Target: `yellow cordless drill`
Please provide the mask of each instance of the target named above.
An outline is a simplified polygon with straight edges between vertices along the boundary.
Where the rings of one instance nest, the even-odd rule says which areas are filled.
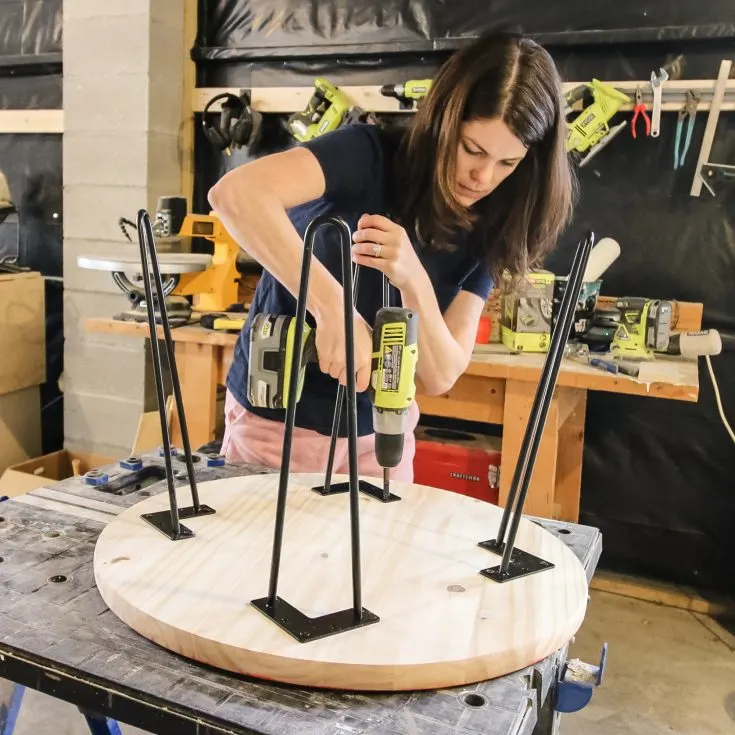
[[[410,80],[403,83],[386,85],[381,87],[381,95],[395,98],[399,101],[401,109],[410,109],[427,95],[433,84],[433,79],[424,79],[420,80]]]
[[[369,394],[372,401],[376,459],[384,469],[384,492],[388,492],[388,479],[389,469],[398,465],[402,458],[408,411],[415,397],[415,375],[418,356],[418,315],[413,311],[399,307],[383,307],[377,313],[373,333],[373,346]],[[259,314],[254,318],[250,332],[249,351],[248,397],[253,406],[274,409],[286,409],[291,379],[298,379],[297,402],[302,393],[306,364],[318,361],[315,345],[316,331],[305,324],[302,345],[301,373],[297,376],[290,375],[293,353],[297,346],[295,341],[296,321],[295,316]]]

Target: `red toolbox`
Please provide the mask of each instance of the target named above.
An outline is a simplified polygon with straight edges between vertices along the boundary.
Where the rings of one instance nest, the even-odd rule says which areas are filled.
[[[414,483],[445,489],[492,503],[497,505],[499,496],[499,476],[501,456],[501,438],[473,433],[419,426],[416,430],[416,449],[414,459]]]

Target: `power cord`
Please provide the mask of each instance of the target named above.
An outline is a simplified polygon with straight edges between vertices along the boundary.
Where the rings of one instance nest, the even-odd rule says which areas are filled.
[[[727,420],[722,403],[718,385],[712,366],[710,356],[705,354],[705,358],[712,383],[721,419],[725,427],[733,441],[735,444],[735,433]]]

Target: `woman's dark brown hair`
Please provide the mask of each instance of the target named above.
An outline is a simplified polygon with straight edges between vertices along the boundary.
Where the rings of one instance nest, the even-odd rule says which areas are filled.
[[[577,195],[576,179],[565,148],[565,125],[561,80],[549,53],[532,40],[510,34],[497,34],[481,38],[455,52],[442,66],[403,139],[396,160],[397,191],[400,198],[396,213],[398,221],[429,247],[451,247],[463,231],[470,231],[467,242],[474,255],[485,260],[497,285],[505,268],[515,279],[541,264],[570,219]],[[499,117],[529,150],[515,170],[489,195],[467,210],[454,197],[456,159],[463,121]]]

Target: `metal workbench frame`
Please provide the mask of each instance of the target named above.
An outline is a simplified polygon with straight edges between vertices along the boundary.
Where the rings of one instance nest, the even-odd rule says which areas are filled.
[[[0,554],[5,560],[0,566],[0,676],[96,713],[153,732],[183,735],[286,735],[366,733],[373,735],[458,735],[540,735],[554,732],[557,719],[553,710],[553,690],[566,656],[565,649],[517,673],[475,685],[437,691],[376,694],[317,690],[265,682],[203,666],[160,647],[132,631],[106,607],[95,586],[92,561],[95,542],[105,523],[141,499],[139,493],[112,497],[84,484],[80,478],[73,478],[0,504]],[[602,550],[599,530],[567,523],[536,519],[540,524],[560,537],[582,562],[590,580]],[[197,482],[268,471],[244,465],[208,468],[197,462]],[[166,492],[165,481],[143,489],[145,493]],[[467,693],[475,695],[477,705],[464,702]],[[158,457],[147,457],[146,462],[162,462]]]

